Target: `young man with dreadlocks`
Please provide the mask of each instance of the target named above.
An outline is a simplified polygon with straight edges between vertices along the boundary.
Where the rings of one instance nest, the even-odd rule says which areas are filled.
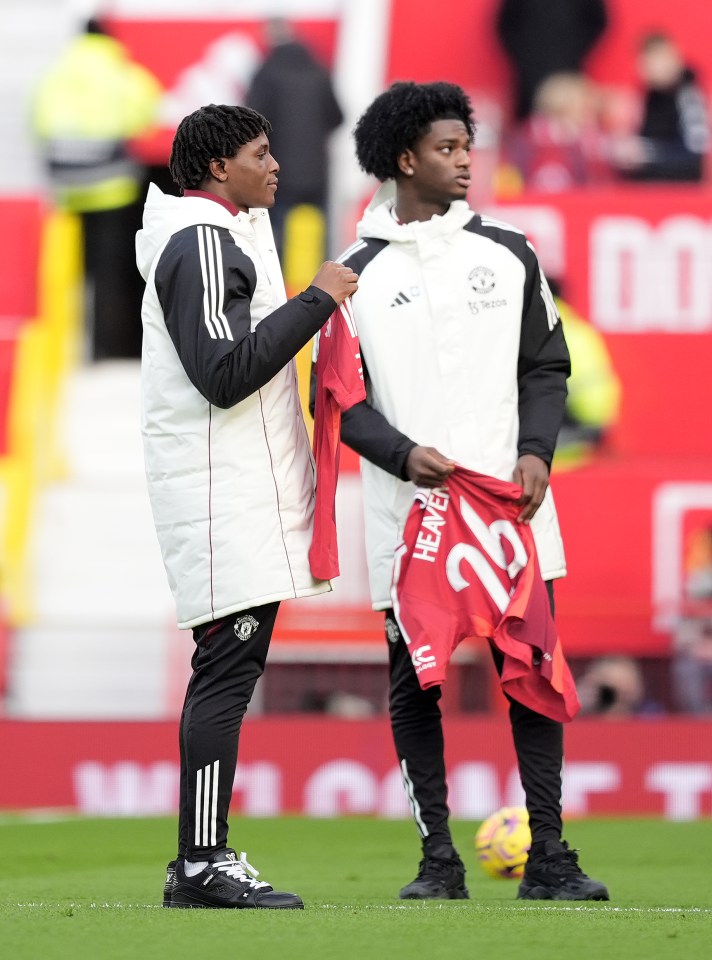
[[[143,303],[142,428],[148,486],[155,523],[169,582],[176,601],[179,627],[194,631],[193,669],[180,722],[180,783],[178,859],[169,863],[164,896],[165,907],[302,909],[299,896],[274,891],[227,843],[228,819],[242,719],[265,662],[279,604],[281,600],[323,593],[330,586],[311,577],[308,560],[314,503],[314,474],[307,432],[302,418],[293,357],[325,323],[337,305],[356,290],[357,275],[346,265],[325,262],[306,290],[287,302],[267,211],[274,203],[280,167],[269,151],[270,124],[262,115],[246,107],[208,105],[185,118],[177,128],[169,168],[183,195],[171,198],[151,186],[137,243],[137,262],[147,285]]]
[[[422,840],[423,856],[417,878],[399,892],[403,899],[468,898],[464,868],[450,834],[438,684],[423,690],[393,611],[390,590],[395,552],[417,486],[436,488],[446,483],[456,464],[522,486],[519,522],[532,525],[545,581],[565,574],[565,559],[547,478],[565,403],[569,357],[556,310],[533,248],[520,231],[489,217],[477,215],[467,204],[474,125],[470,102],[459,87],[446,83],[396,83],[372,103],[355,126],[355,143],[360,166],[383,183],[357,228],[358,240],[341,259],[360,274],[353,305],[367,385],[367,399],[343,414],[342,439],[361,455],[369,574],[374,609],[384,610],[390,662],[390,710],[393,735],[407,793]],[[563,743],[561,724],[511,699],[509,716],[534,839],[519,898],[577,900],[609,898],[605,887],[580,871],[576,854],[561,839],[561,778]],[[493,650],[500,673],[502,658]]]

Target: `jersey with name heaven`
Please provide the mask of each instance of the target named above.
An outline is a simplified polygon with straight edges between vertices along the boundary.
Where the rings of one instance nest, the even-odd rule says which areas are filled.
[[[520,487],[457,467],[443,487],[419,493],[410,511],[401,544],[396,551],[392,596],[393,608],[422,688],[443,684],[452,653],[460,642],[469,638],[490,639],[503,655],[502,688],[509,696],[541,714],[562,722],[572,719],[579,707],[574,682],[566,663],[551,612],[546,588],[541,575],[530,525],[518,523]]]

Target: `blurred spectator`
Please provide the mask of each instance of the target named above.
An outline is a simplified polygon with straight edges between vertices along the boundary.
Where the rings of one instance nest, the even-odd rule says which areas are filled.
[[[611,717],[619,717],[634,714],[640,711],[644,704],[644,684],[639,665],[631,658],[623,656],[609,656],[595,660],[577,681],[577,689],[583,713]]]
[[[643,116],[636,136],[620,138],[615,145],[614,159],[624,177],[635,180],[700,181],[704,174],[704,158],[710,146],[710,132],[707,105],[694,71],[687,65],[674,41],[664,33],[651,33],[641,40],[637,65],[644,85]]]
[[[613,366],[604,337],[595,327],[581,316],[562,298],[560,283],[550,277],[549,282],[561,320],[571,359],[571,374],[567,382],[568,392],[562,425],[557,442],[554,465],[557,470],[570,469],[586,464],[602,446],[608,431],[618,419],[621,399],[621,384]]]
[[[597,123],[597,100],[595,88],[583,75],[574,73],[556,73],[547,78],[536,91],[533,115],[520,123],[506,140],[503,152],[503,163],[497,174],[497,196],[515,195],[524,189],[546,192],[563,192],[573,187],[602,182],[610,177],[611,171],[606,159],[605,141]]]
[[[676,704],[683,711],[699,714],[712,712],[712,527],[707,527],[693,532],[689,540],[686,561],[687,570],[681,615],[674,638],[674,653],[672,672]]]
[[[579,72],[587,55],[607,26],[606,0],[501,0],[496,21],[496,29],[504,49],[510,59],[515,78],[515,117],[520,120],[526,118],[532,110],[534,92],[549,75],[561,72]]]
[[[343,121],[343,114],[336,98],[328,72],[302,43],[296,39],[289,24],[283,19],[268,20],[267,28],[271,49],[254,76],[246,95],[246,104],[271,119],[270,150],[280,164],[279,185],[276,202],[271,214],[272,225],[278,245],[282,250],[285,222],[291,210],[300,205],[309,205],[318,209],[323,219],[327,201],[328,179],[328,137]],[[321,249],[314,254],[317,264],[323,259],[324,231],[322,226]]]
[[[83,224],[85,268],[87,282],[85,315],[93,359],[141,356],[141,301],[144,286],[135,265],[135,234],[141,225],[143,170],[130,154],[129,141],[151,127],[162,89],[153,75],[132,60],[123,45],[105,33],[99,22],[92,18],[45,75],[36,92],[33,122],[57,203],[66,210],[79,214]]]

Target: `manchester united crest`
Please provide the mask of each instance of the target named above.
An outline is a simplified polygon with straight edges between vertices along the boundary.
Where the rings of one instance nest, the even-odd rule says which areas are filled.
[[[484,266],[477,266],[468,274],[468,278],[474,291],[480,294],[488,294],[496,287],[496,280],[494,272],[490,269]]]
[[[251,615],[246,615],[236,619],[234,626],[234,632],[237,638],[244,642],[248,640],[254,633],[257,629],[259,625],[258,621]]]

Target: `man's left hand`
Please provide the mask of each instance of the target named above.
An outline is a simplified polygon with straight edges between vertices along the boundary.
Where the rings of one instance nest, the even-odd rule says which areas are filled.
[[[549,482],[549,470],[545,461],[533,454],[525,454],[519,457],[513,476],[513,482],[521,486],[523,492],[517,503],[523,508],[517,518],[519,522],[528,524],[533,517],[543,501]]]

